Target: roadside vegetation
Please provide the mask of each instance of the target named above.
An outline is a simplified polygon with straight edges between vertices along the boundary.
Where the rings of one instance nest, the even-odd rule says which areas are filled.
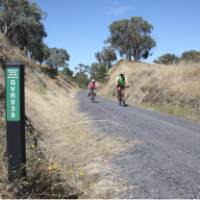
[[[120,60],[109,72],[110,77],[108,82],[100,87],[100,93],[105,96],[116,99],[115,78],[122,70],[127,76],[130,84],[130,88],[126,90],[127,100],[128,103],[133,105],[144,106],[147,108],[152,109],[181,117],[198,121],[200,120],[199,116],[200,112],[200,63],[183,63],[175,65],[168,65],[168,66],[161,64],[152,64],[132,62],[124,60]]]
[[[29,118],[26,114],[26,135],[27,167],[27,180],[20,180],[15,183],[10,183],[7,179],[6,141],[5,138],[6,137],[5,132],[5,96],[4,73],[3,65],[0,66],[0,145],[1,149],[0,158],[1,163],[0,168],[1,177],[0,180],[0,190],[1,198],[72,198],[70,197],[77,198],[79,194],[78,188],[77,190],[68,183],[66,179],[64,179],[59,170],[55,170],[50,160],[49,161],[50,155],[44,153],[38,143],[41,138],[41,132],[32,123],[32,117]],[[40,79],[37,74],[42,72],[43,67],[36,64],[22,53],[21,50],[11,45],[4,36],[1,35],[0,38],[1,48],[0,55],[1,63],[4,63],[9,60],[15,59],[22,62],[26,65],[26,73],[30,75],[26,75],[26,81],[30,81],[31,76],[35,76],[35,80],[31,83],[36,89],[40,95],[44,95],[45,90],[45,84]],[[44,80],[49,78],[48,77],[45,72],[44,74]],[[63,85],[67,85],[63,78]],[[58,76],[55,81],[59,81]]]

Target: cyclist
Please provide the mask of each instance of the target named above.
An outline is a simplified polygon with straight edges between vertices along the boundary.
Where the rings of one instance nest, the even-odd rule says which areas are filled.
[[[95,96],[96,94],[96,82],[93,78],[90,83],[88,85],[88,96],[92,95],[91,94],[91,92],[94,92]]]
[[[124,74],[125,73],[121,73],[117,76],[116,80],[116,84],[118,97],[119,105],[120,105],[120,107],[122,102],[123,106],[126,106],[125,99],[125,88],[128,88],[129,86],[129,84],[127,78]]]

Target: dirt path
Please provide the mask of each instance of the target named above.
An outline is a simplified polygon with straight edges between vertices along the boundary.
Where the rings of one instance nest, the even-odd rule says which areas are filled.
[[[127,151],[117,155],[112,159],[112,163],[116,168],[121,177],[128,181],[128,187],[120,194],[120,198],[200,198],[200,172],[199,168],[200,164],[200,148],[199,144],[200,138],[200,124],[195,124],[188,121],[171,116],[142,109],[137,108],[132,106],[128,107],[119,107],[116,102],[110,101],[100,97],[96,98],[98,103],[91,104],[87,97],[86,93],[82,92],[79,95],[79,110],[87,115],[89,119],[97,122],[93,123],[94,129],[98,130],[100,135],[104,132],[108,135],[122,137],[131,142],[138,141],[135,146]]]

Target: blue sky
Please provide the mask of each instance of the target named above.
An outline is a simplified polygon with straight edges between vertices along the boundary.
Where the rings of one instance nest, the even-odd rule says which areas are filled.
[[[88,65],[95,61],[94,53],[100,50],[105,46],[104,42],[109,35],[108,26],[114,21],[122,19],[127,19],[133,16],[141,16],[146,20],[150,22],[154,27],[152,34],[157,43],[157,47],[153,49],[153,55],[146,61],[151,62],[160,55],[170,52],[179,55],[184,51],[193,49],[200,50],[200,0],[56,0],[34,0],[48,15],[44,21],[45,28],[48,36],[44,41],[51,47],[65,48],[70,54],[70,68],[73,69],[78,63],[88,64]]]

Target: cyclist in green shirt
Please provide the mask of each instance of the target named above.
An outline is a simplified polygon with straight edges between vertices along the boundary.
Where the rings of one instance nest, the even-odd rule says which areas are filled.
[[[126,106],[125,99],[125,89],[129,87],[128,81],[126,75],[125,77],[124,73],[122,73],[118,76],[117,76],[116,80],[116,84],[118,97],[119,105],[121,106],[123,103],[123,106]]]

